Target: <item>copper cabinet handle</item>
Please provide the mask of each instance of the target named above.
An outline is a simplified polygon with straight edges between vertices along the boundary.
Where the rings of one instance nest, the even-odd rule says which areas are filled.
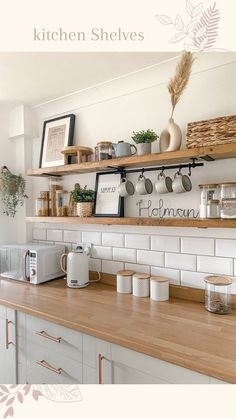
[[[53,367],[44,360],[38,361],[40,360],[36,361],[36,363],[44,368],[49,369],[51,371],[56,373],[57,374],[61,374],[62,370],[61,368],[56,369],[56,368]]]
[[[54,337],[48,334],[44,331],[36,331],[36,333],[35,331],[36,335],[40,336],[53,341],[59,343],[61,342],[62,338],[60,337]]]
[[[6,349],[8,350],[10,345],[14,345],[14,344],[11,340],[9,343],[9,324],[13,324],[13,322],[8,320],[7,318],[6,321]]]
[[[101,355],[103,354],[99,353],[98,356],[98,384],[103,384],[102,381],[103,376],[102,369],[102,362],[105,357]]]

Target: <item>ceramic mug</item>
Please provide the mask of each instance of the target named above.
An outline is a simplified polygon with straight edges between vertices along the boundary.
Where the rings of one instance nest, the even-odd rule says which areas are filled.
[[[178,172],[174,175],[174,179],[172,183],[173,192],[178,193],[188,192],[191,191],[192,187],[192,184],[190,178],[186,175],[182,175],[182,173]]]
[[[172,185],[172,180],[168,175],[167,177],[162,173],[160,173],[157,178],[157,182],[155,184],[155,188],[157,193],[161,194],[170,193],[168,192],[173,192]]]
[[[138,179],[138,181],[136,184],[135,189],[137,193],[137,194],[142,195],[151,194],[153,191],[153,185],[150,179],[145,178],[145,176],[141,174]]]
[[[132,182],[124,178],[120,184],[117,189],[120,196],[123,197],[129,196],[133,195],[135,190],[134,186]]]

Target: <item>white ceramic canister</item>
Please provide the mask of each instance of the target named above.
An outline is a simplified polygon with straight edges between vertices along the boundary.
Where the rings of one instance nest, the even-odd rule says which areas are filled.
[[[150,275],[142,273],[137,273],[133,275],[133,295],[137,297],[148,297],[150,293]]]
[[[169,298],[169,282],[168,278],[159,276],[154,276],[150,278],[150,296],[152,300],[159,301],[167,301]]]
[[[128,270],[121,270],[117,272],[117,292],[120,293],[128,294],[132,293],[132,277],[134,273],[134,271]]]

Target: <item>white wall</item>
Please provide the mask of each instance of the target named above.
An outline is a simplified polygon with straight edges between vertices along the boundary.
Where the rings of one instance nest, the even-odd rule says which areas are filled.
[[[87,90],[40,106],[35,109],[40,127],[45,119],[72,112],[76,114],[75,144],[93,146],[101,139],[116,141],[121,139],[129,141],[133,130],[152,128],[159,133],[165,126],[170,114],[170,101],[166,86],[169,78],[175,70],[176,59],[160,64],[149,69]],[[178,277],[177,283],[183,283],[189,271],[190,284],[203,286],[202,277],[208,265],[212,266],[212,274],[217,263],[219,264],[218,273],[235,275],[233,266],[236,259],[236,242],[232,239],[224,245],[229,246],[228,257],[225,261],[222,248],[224,242],[216,242],[217,238],[226,238],[236,239],[236,231],[229,229],[207,229],[124,227],[70,226],[70,230],[94,232],[90,239],[95,242],[98,236],[98,246],[105,247],[101,234],[96,236],[95,231],[144,234],[143,240],[148,242],[146,250],[149,252],[156,251],[149,236],[163,236],[178,237],[179,244],[176,249],[179,259],[173,254],[168,256],[169,244],[161,256],[160,268],[167,269],[166,274]],[[236,53],[210,53],[197,55],[189,85],[176,109],[175,119],[185,135],[187,122],[236,113]],[[192,175],[193,191],[178,196],[171,194],[163,198],[166,206],[198,209],[199,203],[198,183],[203,183],[236,180],[236,160],[232,159],[205,164],[204,168],[196,168]],[[69,240],[69,234],[63,233],[63,229],[68,230],[66,226],[50,226],[42,225],[42,230],[34,231],[34,240],[63,241],[70,244],[77,240]],[[101,249],[94,256],[94,264],[109,273],[113,265],[106,262],[115,258],[114,245],[110,245],[111,250]],[[69,189],[77,182],[94,187],[95,174],[65,177],[64,186]],[[132,246],[126,246],[125,256],[119,256],[118,261],[123,267],[129,252],[133,263],[138,263],[137,269],[141,269],[139,261],[142,244],[131,253]],[[125,205],[125,216],[138,216],[137,200],[138,196],[127,198]],[[201,253],[187,248],[181,237],[202,237],[202,242],[192,242],[203,249]],[[38,168],[40,138],[33,141],[33,166]],[[33,179],[35,198],[39,191],[47,187],[47,180]],[[154,254],[148,253],[146,257],[148,270],[151,271],[154,266],[153,261]],[[154,193],[151,197],[154,206],[158,203],[159,197]],[[214,259],[204,261],[198,257],[209,255]],[[185,261],[189,260],[189,264],[177,262],[184,257]],[[138,175],[133,175],[129,178],[135,181]],[[156,173],[149,176],[155,181]],[[126,237],[122,235],[124,242],[126,244]],[[157,151],[157,144],[152,150]],[[143,204],[148,201],[144,197]],[[207,237],[213,241],[207,242]],[[227,264],[228,270],[223,269]],[[205,245],[210,247],[205,249]]]

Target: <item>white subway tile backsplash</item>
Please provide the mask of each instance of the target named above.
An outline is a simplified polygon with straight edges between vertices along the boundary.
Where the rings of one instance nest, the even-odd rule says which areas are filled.
[[[190,272],[188,271],[181,271],[181,285],[183,286],[196,288],[200,288],[204,289],[205,288],[205,284],[204,279],[209,273]]]
[[[199,255],[205,255],[214,256],[214,241],[213,239],[203,238],[199,238],[193,237],[195,238],[187,237],[186,237],[181,239],[181,252],[183,253]]]
[[[137,253],[137,263],[141,264],[157,266],[164,266],[164,254],[163,252],[151,251],[142,250],[138,250]]]
[[[151,275],[154,276],[163,276],[169,278],[169,283],[171,284],[180,285],[180,273],[178,270],[172,269],[155,267],[151,267]]]
[[[102,263],[102,272],[116,275],[119,270],[123,270],[124,268],[124,263],[122,262],[117,261],[113,261],[103,260]]]
[[[46,229],[38,228],[34,228],[33,231],[33,239],[36,240],[46,240]]]
[[[130,270],[132,270],[136,273],[143,273],[150,274],[150,266],[148,265],[144,265],[129,263],[125,263],[125,269]]]
[[[216,256],[231,257],[236,258],[236,240],[218,239],[220,240],[216,240]]]
[[[47,240],[56,241],[63,241],[63,231],[61,230],[50,229],[48,230],[47,231]]]
[[[65,248],[65,252],[68,253],[72,250],[72,246],[71,243],[59,242],[55,243],[58,244],[59,244],[64,246]]]
[[[137,252],[135,249],[117,248],[113,248],[113,259],[116,260],[126,262],[131,262],[136,263],[137,256]]]
[[[93,246],[92,247],[92,257],[95,258],[102,259],[106,259],[111,260],[112,258],[112,249],[111,247]]]
[[[106,246],[110,246],[123,247],[124,245],[124,235],[119,233],[102,233],[102,245]]]
[[[196,271],[196,256],[194,255],[179,254],[173,253],[166,253],[165,256],[165,266],[169,268],[180,269],[194,271]]]
[[[197,271],[202,272],[206,272],[212,274],[212,273],[217,274],[229,275],[233,275],[233,259],[228,258],[214,257],[202,256],[198,256],[197,259]]]
[[[172,252],[179,252],[180,250],[180,241],[179,237],[165,236],[151,236],[151,249],[154,250]]]
[[[90,258],[89,263],[89,269],[90,271],[94,271],[101,272],[102,270],[102,263],[101,259]]]
[[[77,243],[81,242],[81,233],[80,231],[66,230],[65,230],[63,234],[64,239],[64,242]]]
[[[125,247],[129,248],[142,249],[150,249],[150,238],[148,235],[132,234],[128,234],[126,235],[125,236]]]
[[[101,232],[93,232],[85,231],[87,232],[82,232],[82,242],[85,243],[90,243],[96,245],[100,245],[101,243]]]

